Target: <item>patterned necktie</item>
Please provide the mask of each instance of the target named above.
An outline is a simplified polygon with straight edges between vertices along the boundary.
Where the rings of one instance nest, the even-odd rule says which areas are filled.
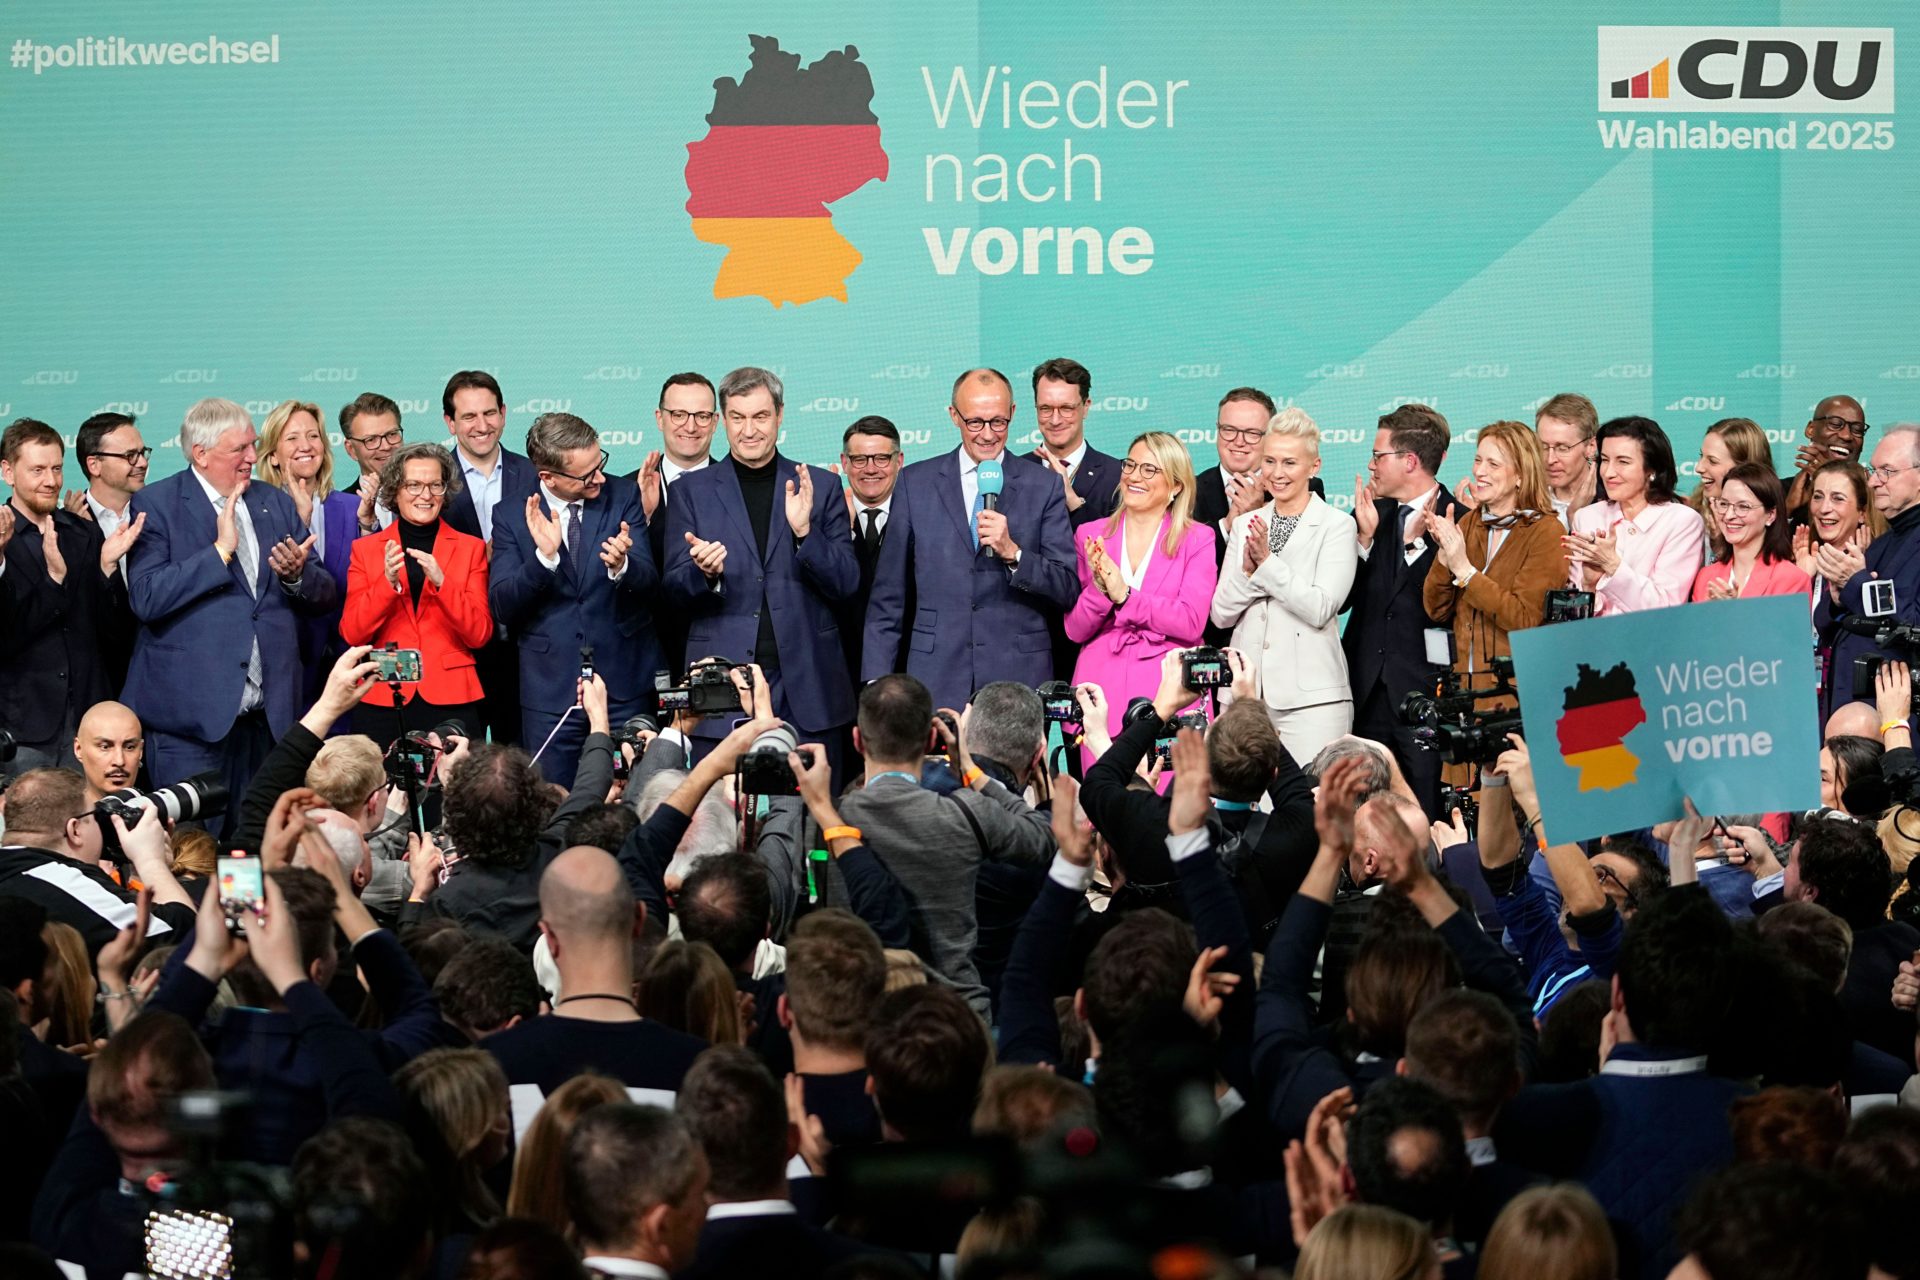
[[[239,561],[249,594],[257,601],[259,593],[258,575],[259,561],[258,546],[249,520],[245,518],[243,501],[234,514],[237,539],[236,557]],[[264,706],[264,670],[258,637],[255,633],[251,638],[245,685],[240,708],[242,715]],[[226,503],[236,501],[232,496],[221,498],[220,506],[223,510]]]
[[[567,509],[565,536],[566,549],[570,565],[577,574],[580,562],[581,520],[581,505],[577,503],[569,503]]]

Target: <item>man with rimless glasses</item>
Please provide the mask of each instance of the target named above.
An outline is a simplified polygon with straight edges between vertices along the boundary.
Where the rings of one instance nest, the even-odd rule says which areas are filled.
[[[982,368],[964,372],[954,383],[948,414],[960,436],[959,449],[906,467],[896,488],[874,580],[863,647],[862,675],[869,680],[890,673],[902,640],[907,642],[906,670],[930,688],[936,706],[962,707],[974,691],[993,680],[1012,680],[1032,686],[1051,678],[1053,663],[1049,624],[1075,601],[1079,588],[1071,529],[1058,476],[1034,461],[1009,455],[1006,444],[1015,409],[1010,381],[996,369]]]

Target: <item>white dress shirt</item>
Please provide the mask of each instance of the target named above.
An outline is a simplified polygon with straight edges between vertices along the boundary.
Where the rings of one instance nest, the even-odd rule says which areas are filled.
[[[109,538],[127,523],[130,504],[118,512],[99,502],[88,489],[83,495],[86,503],[103,538]],[[127,556],[122,556],[116,563],[116,571],[121,573],[124,579]]]
[[[216,523],[224,503],[232,501],[237,509],[235,518],[238,544],[235,554],[251,590],[257,588],[260,557],[263,553],[243,496],[229,499],[220,494],[197,468],[189,468],[215,510]],[[264,685],[263,662],[257,633],[252,633],[247,675],[239,711],[243,715],[264,707]],[[297,578],[293,584],[282,583],[283,589],[291,590],[299,584]]]
[[[1075,475],[1090,446],[1083,435],[1080,443],[1073,451],[1060,457],[1065,464],[1069,476]],[[1048,451],[1052,455],[1050,447]]]
[[[972,525],[972,511],[978,492],[978,469],[980,462],[972,457],[963,446],[957,451],[963,494],[963,510],[969,523],[969,530],[977,549],[979,545],[977,532]],[[1005,562],[1010,568],[1018,564],[1021,552],[1017,550],[1015,556]],[[1004,472],[1006,453],[1004,448],[993,459],[1001,463]]]
[[[460,447],[456,447],[454,453],[462,474],[463,481],[471,497],[482,538],[491,538],[493,513],[501,495],[504,475],[503,454],[496,448],[491,473],[479,468]]]
[[[855,511],[852,522],[852,531],[856,542],[864,535],[865,521],[865,513],[870,510],[879,512],[875,520],[875,536],[883,536],[890,517],[891,499],[894,494],[890,493],[882,502],[870,506],[855,494]]]
[[[542,483],[539,491],[550,515],[559,523],[563,549],[573,550],[568,540],[571,510],[580,510],[582,519],[582,532],[584,536],[584,499],[569,503],[558,498],[546,484]],[[561,559],[558,553],[550,556],[538,550],[536,545],[536,557],[542,565],[550,570],[557,569]],[[617,582],[623,577],[631,560],[631,555],[623,559],[619,569],[607,569],[608,580]],[[583,548],[580,553],[583,558],[591,552],[597,556],[597,549]]]
[[[1408,508],[1407,522],[1411,523],[1414,516],[1424,511],[1430,506],[1438,492],[1437,483],[1421,495],[1399,505]],[[1410,565],[1425,551],[1428,539],[1423,535],[1410,542],[1403,544],[1404,563]],[[1371,546],[1359,547],[1359,556],[1362,561],[1369,561]],[[1376,541],[1387,531],[1383,528],[1375,530]],[[1399,537],[1399,530],[1395,529],[1394,536]],[[1396,506],[1396,518],[1399,513]]]
[[[607,1276],[642,1277],[646,1280],[670,1280],[669,1273],[657,1265],[633,1259],[604,1255],[588,1255],[581,1261],[588,1270]]]

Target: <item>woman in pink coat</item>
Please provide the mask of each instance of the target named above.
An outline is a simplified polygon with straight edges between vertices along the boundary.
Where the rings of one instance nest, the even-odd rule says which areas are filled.
[[[1103,690],[1109,733],[1117,733],[1129,699],[1157,692],[1162,657],[1170,650],[1200,644],[1218,574],[1212,528],[1192,521],[1196,477],[1186,448],[1173,435],[1153,430],[1134,439],[1123,462],[1118,505],[1110,519],[1085,523],[1077,533],[1080,597],[1065,617],[1065,633],[1082,648],[1072,677],[1076,687],[1091,682]]]

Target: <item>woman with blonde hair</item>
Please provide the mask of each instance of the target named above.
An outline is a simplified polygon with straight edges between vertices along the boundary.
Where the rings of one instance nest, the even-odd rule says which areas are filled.
[[[339,636],[339,622],[346,591],[351,543],[358,537],[358,494],[333,490],[333,460],[324,416],[316,403],[288,399],[274,406],[262,423],[255,467],[255,478],[288,493],[315,540],[310,557],[335,579],[335,602],[323,616],[297,618],[305,701],[316,699],[334,662],[345,647]]]
[[[1347,1204],[1316,1223],[1303,1245],[1293,1280],[1438,1280],[1442,1273],[1440,1259],[1427,1228],[1408,1215],[1386,1208],[1362,1204]]]
[[[43,1038],[45,1043],[61,1048],[92,1052],[92,1019],[98,990],[83,937],[72,925],[50,920],[42,927],[42,937],[52,960],[53,980],[47,993],[47,1030]]]
[[[1708,428],[1702,442],[1696,473],[1700,484],[1686,502],[1704,519],[1709,538],[1709,556],[1717,556],[1724,548],[1716,516],[1720,484],[1734,467],[1749,465],[1765,467],[1771,472],[1773,467],[1770,446],[1763,429],[1749,418],[1729,418],[1718,421]]]
[[[1591,1194],[1576,1183],[1564,1183],[1527,1189],[1511,1200],[1499,1215],[1482,1246],[1478,1280],[1615,1280],[1618,1274],[1616,1246],[1603,1210]]]
[[[1312,492],[1309,484],[1321,468],[1319,429],[1305,412],[1291,406],[1274,415],[1261,445],[1261,478],[1271,499],[1268,505],[1234,519],[1210,614],[1215,626],[1232,629],[1232,643],[1259,671],[1262,697],[1283,744],[1295,760],[1311,760],[1325,744],[1350,731],[1353,715],[1352,692],[1336,619],[1351,590],[1358,566],[1357,534],[1352,519]]]
[[[626,1087],[615,1079],[595,1073],[584,1073],[574,1077],[548,1095],[518,1142],[506,1211],[510,1217],[542,1222],[572,1239],[572,1217],[564,1196],[564,1171],[568,1141],[581,1117],[598,1105],[628,1101]]]
[[[424,1154],[449,1216],[447,1235],[468,1235],[483,1229],[502,1217],[501,1206],[486,1182],[486,1172],[510,1154],[512,1126],[508,1082],[497,1060],[485,1050],[444,1048],[429,1051],[405,1063],[394,1075],[394,1082],[403,1099],[415,1145]]]
[[[1200,644],[1218,577],[1213,529],[1194,521],[1195,473],[1187,449],[1168,432],[1150,431],[1135,437],[1122,464],[1117,506],[1107,521],[1086,523],[1077,532],[1080,595],[1064,621],[1066,636],[1081,648],[1073,673],[1073,685],[1097,684],[1105,696],[1108,734],[1118,733],[1126,706],[1136,696],[1151,697],[1158,688],[1161,659],[1168,651]],[[1089,765],[1094,758],[1090,749],[1083,749]]]
[[[640,981],[639,1012],[645,1018],[698,1037],[712,1044],[739,1045],[745,1043],[738,995],[730,970],[708,943],[672,940],[656,949]],[[772,1016],[773,1011],[766,1009],[760,1016]]]
[[[1476,497],[1476,508],[1457,521],[1439,512],[1428,517],[1437,552],[1423,588],[1424,609],[1435,622],[1452,624],[1455,644],[1454,668],[1471,687],[1484,688],[1496,683],[1490,671],[1493,658],[1510,656],[1510,633],[1542,623],[1547,592],[1563,584],[1567,574],[1562,525],[1552,510],[1541,447],[1535,433],[1519,422],[1499,421],[1484,427],[1479,433],[1469,486]]]

